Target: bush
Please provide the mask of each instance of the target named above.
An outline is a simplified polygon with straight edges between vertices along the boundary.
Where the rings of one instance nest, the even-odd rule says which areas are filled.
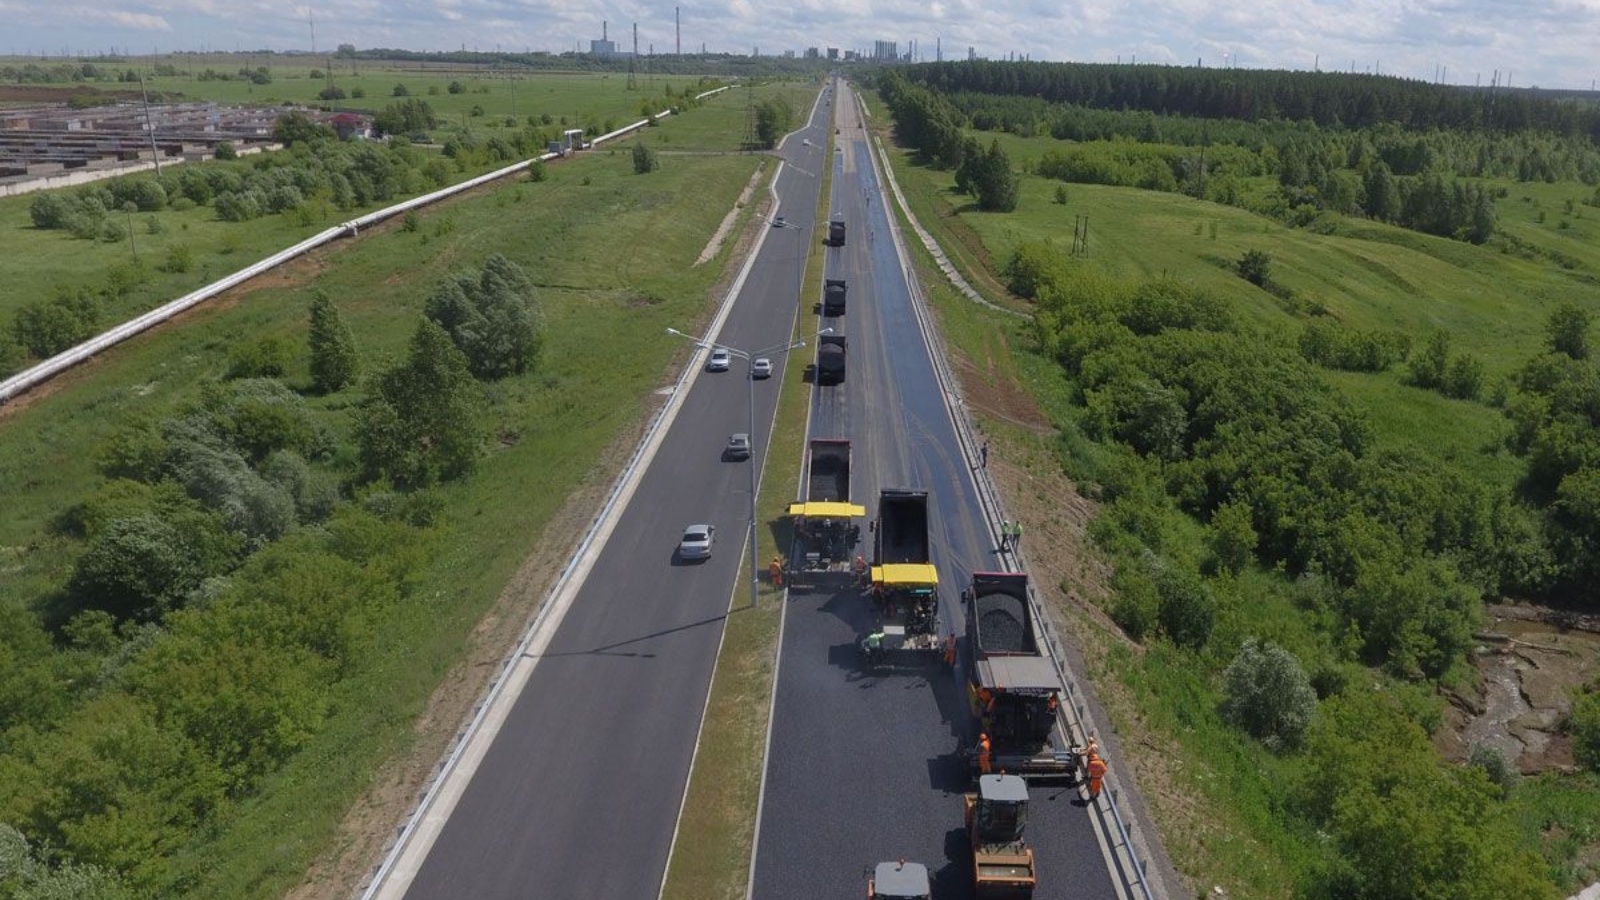
[[[636,174],[647,174],[659,168],[659,161],[654,151],[641,141],[635,144],[632,151],[633,168]]]
[[[68,227],[69,220],[75,212],[75,206],[67,196],[55,191],[44,191],[37,194],[29,205],[30,217],[35,227],[43,230],[63,229]]]
[[[1291,653],[1269,642],[1262,643],[1253,638],[1246,640],[1224,674],[1223,717],[1273,748],[1294,748],[1301,745],[1316,709],[1317,699],[1306,672]]]
[[[1251,250],[1243,254],[1236,264],[1237,271],[1241,278],[1259,287],[1264,287],[1271,281],[1270,272],[1271,256],[1263,251]]]
[[[1567,724],[1567,731],[1571,737],[1574,756],[1578,763],[1591,771],[1600,772],[1600,692],[1589,692],[1580,696],[1574,701]]]
[[[223,141],[218,143],[214,149],[214,158],[223,161],[229,161],[237,159],[238,155],[237,151],[233,143],[228,141]]]
[[[1169,639],[1179,646],[1198,650],[1207,643],[1215,621],[1216,604],[1208,588],[1195,573],[1168,567],[1157,574],[1156,585],[1160,600],[1158,614],[1162,629]]]
[[[172,274],[179,274],[189,272],[193,265],[193,250],[186,244],[174,244],[169,247],[165,259],[157,267],[162,271]]]
[[[150,619],[177,605],[207,577],[221,572],[232,560],[236,547],[214,515],[191,507],[178,516],[171,510],[140,512],[109,520],[91,536],[88,547],[75,566],[68,588],[84,608],[102,609],[121,619]]]
[[[286,374],[290,360],[291,354],[287,344],[275,338],[267,338],[237,345],[229,353],[229,365],[225,376],[228,380],[251,378],[281,378]]]
[[[99,316],[98,304],[93,295],[84,290],[61,292],[49,302],[35,302],[20,307],[12,324],[11,331],[15,341],[37,358],[47,358],[79,344],[93,335]]]

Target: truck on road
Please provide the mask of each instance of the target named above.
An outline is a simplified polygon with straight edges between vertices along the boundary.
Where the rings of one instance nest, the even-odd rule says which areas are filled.
[[[825,284],[822,311],[823,316],[828,317],[844,316],[846,309],[847,281],[842,279],[826,279]]]
[[[1028,575],[1014,572],[982,572],[973,574],[971,586],[961,594],[967,622],[966,638],[969,701],[981,734],[987,735],[992,750],[988,768],[1034,779],[1074,778],[1080,755],[1067,738],[1059,722],[1058,707],[1064,689],[1053,662],[1041,651],[1038,631],[1028,593]],[[975,745],[964,753],[971,771],[985,773],[981,750]]]
[[[829,221],[828,230],[828,237],[827,242],[829,246],[836,247],[841,247],[845,245],[846,235],[846,223],[842,220],[838,219],[834,219]]]
[[[929,528],[929,496],[926,491],[905,489],[885,489],[880,492],[876,518],[873,523],[874,551],[870,577],[872,592],[887,649],[935,650],[938,646],[940,630],[937,569],[931,562]]]
[[[819,338],[816,368],[816,382],[820,385],[834,385],[844,382],[846,373],[846,349],[847,341],[844,334],[826,334]]]
[[[837,580],[850,574],[855,548],[860,542],[861,528],[857,520],[866,516],[866,507],[850,502],[851,445],[847,439],[819,439],[810,440],[807,457],[805,501],[791,504],[788,511],[793,518],[793,542],[789,558],[789,580],[791,589],[814,587],[823,580]]]

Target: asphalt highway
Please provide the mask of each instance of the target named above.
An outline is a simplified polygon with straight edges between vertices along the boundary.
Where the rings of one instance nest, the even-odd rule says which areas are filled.
[[[928,865],[939,900],[972,897],[973,878],[961,797],[969,782],[955,752],[975,732],[958,678],[936,658],[902,658],[898,665],[868,669],[860,664],[855,644],[875,623],[869,599],[849,587],[788,595],[752,883],[756,900],[802,900],[863,895],[866,873],[878,862],[905,858]],[[878,180],[852,98],[842,96],[836,101],[838,133],[831,207],[849,223],[846,247],[828,250],[828,276],[849,281],[847,313],[841,321],[849,342],[846,383],[814,390],[810,437],[852,440],[852,499],[875,513],[880,488],[917,488],[931,492],[931,553],[940,575],[941,617],[946,631],[965,632],[958,597],[972,572],[1004,568],[979,507],[974,481],[942,401],[894,244]],[[1027,835],[1035,852],[1039,899],[1112,900],[1120,896],[1075,787],[1034,786]],[[870,559],[870,534],[864,526],[861,552]]]
[[[700,374],[578,595],[403,896],[411,899],[569,897],[639,900],[659,894],[725,619],[738,614],[746,586],[737,583],[749,504],[747,462],[724,462],[719,455],[729,433],[747,431],[747,363],[735,357],[731,372]],[[786,139],[781,153],[789,161],[777,183],[781,211],[791,227],[770,229],[726,324],[714,340],[747,352],[786,344],[794,322],[795,299],[812,241],[822,239],[814,222],[831,108],[818,106],[808,127]],[[673,552],[685,525],[707,521],[718,528],[714,554],[705,562],[684,564]],[[782,371],[756,385],[755,465],[765,455]],[[730,585],[738,601],[730,614]]]

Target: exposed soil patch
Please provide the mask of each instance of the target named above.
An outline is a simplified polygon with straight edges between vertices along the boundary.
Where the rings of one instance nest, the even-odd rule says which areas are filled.
[[[1478,677],[1473,689],[1447,694],[1451,704],[1435,742],[1443,755],[1457,761],[1465,760],[1475,744],[1497,749],[1518,771],[1529,775],[1551,770],[1566,771],[1575,767],[1569,738],[1560,729],[1570,711],[1573,691],[1600,675],[1600,617],[1526,605],[1503,605],[1487,608],[1484,627],[1470,656]]]

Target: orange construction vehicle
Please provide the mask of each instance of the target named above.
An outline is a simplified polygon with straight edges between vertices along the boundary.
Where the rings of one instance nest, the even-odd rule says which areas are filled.
[[[975,881],[975,897],[979,900],[1027,900],[1032,897],[1036,883],[1033,852],[1024,839],[1029,798],[1026,783],[1015,775],[987,774],[979,777],[977,792],[965,794],[965,816],[973,850]]]

